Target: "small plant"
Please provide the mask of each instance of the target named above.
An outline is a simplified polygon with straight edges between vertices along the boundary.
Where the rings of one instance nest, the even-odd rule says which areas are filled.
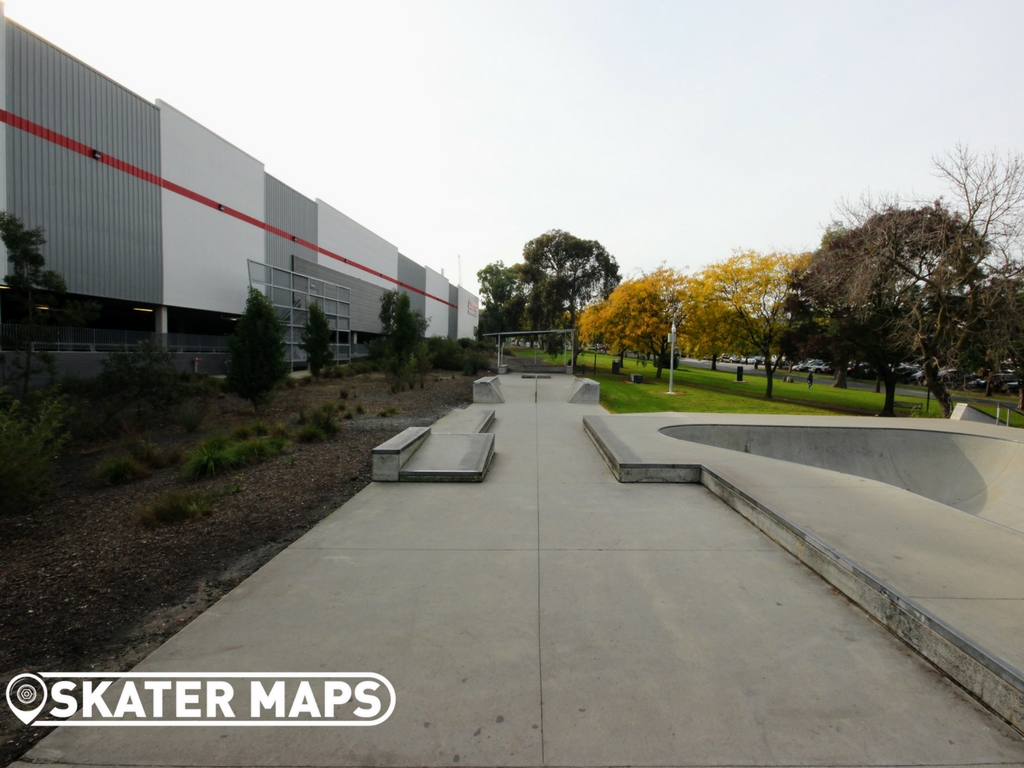
[[[343,400],[347,400],[349,393],[347,389],[342,387],[339,391],[339,398]]]
[[[355,408],[355,412],[358,414],[363,414],[364,412],[364,408],[362,404],[361,403],[357,403]]]
[[[237,440],[246,440],[253,436],[253,432],[250,425],[244,424],[235,427],[232,431],[232,437]]]
[[[238,466],[236,457],[229,449],[229,443],[225,438],[217,437],[205,441],[187,453],[182,471],[183,475],[188,479],[195,480],[215,475]]]
[[[235,475],[234,480],[232,484],[228,490],[228,494],[235,495],[242,492],[243,488],[242,479],[241,475]]]
[[[299,385],[298,381],[295,378],[289,377],[282,382],[282,386],[287,389],[296,389]]]
[[[342,418],[345,420],[350,420],[353,418],[353,414],[350,410],[346,410],[343,415]]]
[[[150,475],[151,471],[148,467],[131,456],[123,455],[109,458],[100,464],[94,474],[94,478],[97,483],[115,486],[124,484]]]
[[[183,522],[210,514],[213,509],[213,498],[208,494],[192,492],[168,492],[157,497],[146,507],[142,511],[139,516],[140,522],[150,527]]]
[[[309,421],[310,425],[321,431],[326,437],[337,433],[338,429],[335,419],[338,412],[338,406],[332,402],[325,403],[310,416]]]
[[[138,462],[152,469],[159,469],[167,465],[167,461],[165,457],[154,444],[145,439],[142,435],[132,431],[126,431],[123,438],[122,442],[129,456]]]
[[[322,442],[327,440],[327,435],[322,429],[311,423],[302,427],[297,434],[298,441],[303,443]]]
[[[253,434],[260,437],[267,436],[271,430],[262,420],[256,420],[250,423]]]
[[[398,413],[399,409],[394,406],[382,409],[378,414],[381,417],[387,417]]]
[[[304,408],[300,406],[297,417],[297,424],[301,425],[305,425],[307,423],[307,419],[306,414]]]
[[[182,427],[189,433],[193,433],[198,429],[205,417],[204,409],[200,407],[196,400],[190,400],[182,405],[178,412],[178,420]]]
[[[285,424],[278,422],[271,427],[268,434],[272,437],[287,439],[290,437],[290,432],[288,428]]]
[[[311,376],[305,376],[298,380],[301,386],[308,386],[314,383],[314,377],[310,375]]]

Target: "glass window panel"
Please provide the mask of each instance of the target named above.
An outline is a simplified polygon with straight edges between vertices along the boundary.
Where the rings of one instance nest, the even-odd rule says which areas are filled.
[[[324,285],[321,281],[317,280],[310,280],[308,289],[311,294],[318,295],[324,295]]]
[[[257,283],[270,283],[270,269],[268,265],[250,261],[249,264],[250,281]]]
[[[340,301],[346,302],[350,302],[350,290],[347,288],[339,288],[339,293],[338,297]]]
[[[308,290],[309,282],[307,277],[295,274],[297,275],[293,275],[293,286],[294,290],[306,292]]]
[[[349,329],[349,318],[337,318],[335,328],[344,331]]]
[[[291,312],[290,308],[284,307],[275,307],[278,317],[286,324],[290,324]]]
[[[294,326],[304,326],[306,322],[307,316],[307,312],[299,310],[295,310],[292,317]]]
[[[307,294],[295,292],[292,295],[292,307],[299,309],[306,309],[308,305],[308,298]]]
[[[290,307],[292,296],[290,290],[275,287],[273,290],[272,303],[277,306]]]
[[[325,312],[329,315],[338,315],[338,305],[337,301],[329,300],[325,300],[323,303],[323,308]]]
[[[289,288],[291,287],[291,277],[290,273],[277,269],[273,269],[273,284],[280,287]]]

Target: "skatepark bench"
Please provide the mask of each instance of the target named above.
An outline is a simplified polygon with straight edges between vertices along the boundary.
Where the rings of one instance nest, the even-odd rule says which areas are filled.
[[[431,433],[431,429],[427,427],[410,427],[373,449],[372,456],[372,476],[374,481],[398,482],[402,468]]]

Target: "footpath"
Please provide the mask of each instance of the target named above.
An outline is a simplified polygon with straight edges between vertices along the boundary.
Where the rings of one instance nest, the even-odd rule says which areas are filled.
[[[567,404],[573,378],[523,379],[513,373],[500,378],[505,403],[471,407],[494,409],[495,456],[484,483],[374,483],[235,589],[141,664],[138,672],[373,671],[386,677],[397,691],[394,713],[380,725],[363,728],[252,727],[59,728],[15,765],[166,766],[625,766],[773,766],[1024,765],[1024,739],[701,485],[618,483],[582,427],[583,416],[605,416],[600,406]]]

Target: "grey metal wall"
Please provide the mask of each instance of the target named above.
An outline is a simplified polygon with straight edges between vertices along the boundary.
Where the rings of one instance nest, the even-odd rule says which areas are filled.
[[[449,338],[458,339],[458,314],[459,294],[457,285],[449,285],[449,302],[453,306],[449,307],[448,320],[449,324],[448,333]]]
[[[304,196],[267,173],[265,177],[265,222],[279,228],[311,243],[317,243],[317,207],[314,201]],[[292,256],[312,262],[318,262],[318,255],[316,251],[271,233],[266,232],[266,259],[269,264],[283,269],[292,270]]]
[[[7,210],[29,226],[45,228],[47,266],[62,274],[71,292],[157,304],[162,300],[161,216],[159,187],[7,125]],[[157,108],[15,23],[7,21],[6,76],[8,111],[153,173],[160,175],[159,121]]]
[[[293,258],[292,263],[292,270],[300,274],[336,283],[350,289],[351,328],[353,331],[377,334],[383,330],[379,319],[380,301],[386,289],[368,283],[320,264],[315,264],[302,258]]]
[[[400,253],[398,253],[398,280],[422,291],[426,290],[426,269]],[[409,296],[411,308],[422,316],[426,317],[426,299],[424,293],[418,293],[414,291],[404,290]]]

